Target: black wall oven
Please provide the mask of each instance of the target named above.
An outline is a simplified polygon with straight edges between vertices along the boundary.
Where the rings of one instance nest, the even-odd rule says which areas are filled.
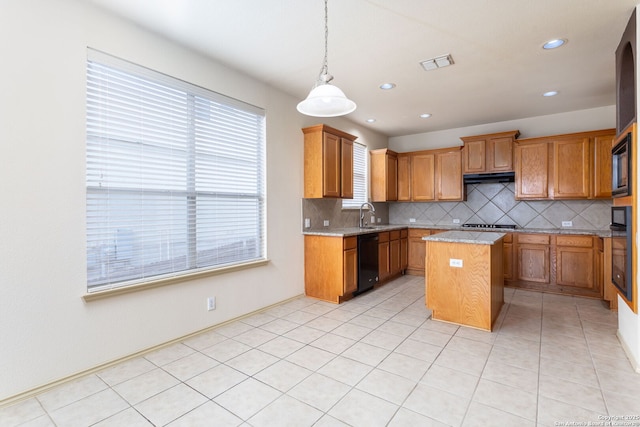
[[[633,291],[632,258],[633,235],[632,230],[632,210],[631,206],[614,206],[612,209],[611,224],[612,236],[612,253],[611,262],[612,282],[620,292],[630,302],[632,302]]]

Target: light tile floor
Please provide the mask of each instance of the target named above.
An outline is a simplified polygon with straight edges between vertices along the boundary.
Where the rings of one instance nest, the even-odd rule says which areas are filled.
[[[490,333],[431,320],[429,311],[425,308],[423,278],[406,276],[339,306],[302,297],[67,384],[0,410],[0,426],[239,426],[322,426],[554,426],[567,421],[583,421],[598,425],[603,415],[640,415],[640,375],[634,372],[616,337],[617,316],[598,301],[509,289],[505,289],[505,302],[494,332]]]

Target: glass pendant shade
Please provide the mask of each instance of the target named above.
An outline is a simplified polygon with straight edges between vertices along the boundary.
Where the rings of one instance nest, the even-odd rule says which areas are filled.
[[[356,108],[356,104],[351,100],[347,98],[343,91],[337,87],[327,83],[318,85],[312,89],[306,99],[301,102],[297,105],[297,109],[300,113],[311,116],[320,117],[332,117],[345,115],[353,112]]]

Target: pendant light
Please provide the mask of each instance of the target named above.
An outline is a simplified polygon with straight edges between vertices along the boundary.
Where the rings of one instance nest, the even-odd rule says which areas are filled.
[[[297,105],[297,110],[303,114],[316,117],[332,117],[345,115],[353,112],[356,108],[356,104],[345,96],[344,92],[337,87],[329,83],[334,77],[328,73],[328,11],[327,0],[325,0],[325,48],[324,61],[317,80],[314,87],[310,92],[306,99],[301,102]]]

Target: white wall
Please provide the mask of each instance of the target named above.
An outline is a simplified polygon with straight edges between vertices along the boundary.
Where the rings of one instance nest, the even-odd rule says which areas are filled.
[[[398,152],[403,152],[459,146],[463,144],[460,137],[486,134],[514,130],[520,130],[519,139],[611,128],[615,128],[615,105],[604,107],[536,117],[492,123],[480,125],[389,138],[389,148]]]
[[[0,402],[19,393],[171,340],[303,293],[303,241],[299,225],[303,182],[303,136],[300,128],[321,122],[317,119],[302,116],[294,109],[298,100],[154,35],[140,30],[79,0],[2,0],[0,15],[0,47],[3,57],[0,69],[0,299]],[[265,266],[87,303],[81,299],[86,290],[85,259],[85,73],[88,46],[261,107],[267,110],[267,176],[268,256],[271,262]],[[344,118],[324,122],[356,134],[373,148],[386,146],[387,138],[356,127]],[[206,312],[204,299],[211,295],[217,296],[217,310]]]
[[[622,299],[618,296],[618,324],[619,326],[618,335],[632,361],[635,365],[636,371],[640,373],[640,316],[632,311]],[[633,284],[636,288],[636,298],[640,293],[640,276],[636,270],[636,277],[633,278]],[[636,82],[640,82],[640,70],[638,52],[633,52],[636,56]],[[640,165],[640,154],[636,144],[635,157],[636,165]],[[638,191],[640,183],[640,176],[636,176],[634,191]],[[636,100],[640,99],[640,85],[636,84]],[[640,28],[640,15],[636,10],[636,22],[637,28]],[[639,230],[633,230],[634,236],[634,241],[638,243],[638,234]],[[636,46],[640,46],[640,33],[637,34]],[[635,216],[638,217],[640,209],[636,209]],[[640,253],[636,253],[635,256],[640,260]],[[638,120],[638,116],[636,116],[636,121]]]

